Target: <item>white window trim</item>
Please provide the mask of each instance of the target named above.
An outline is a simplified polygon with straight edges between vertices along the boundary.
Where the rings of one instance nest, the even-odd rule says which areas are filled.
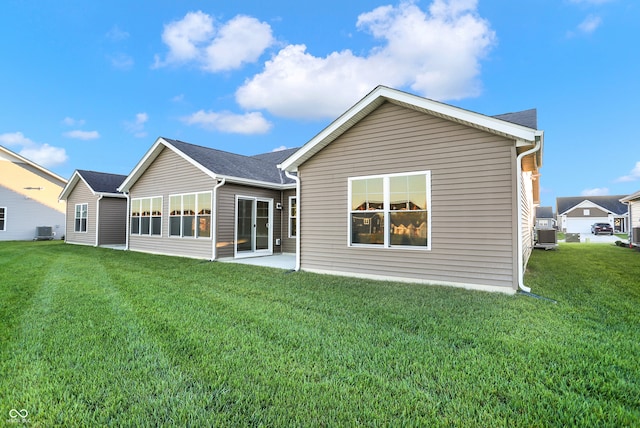
[[[0,207],[0,210],[3,210],[3,216],[2,214],[3,224],[1,229],[0,227],[0,232],[3,232],[7,230],[7,207]]]
[[[129,216],[130,222],[133,217],[131,214],[131,210],[133,209],[133,201],[141,201],[145,199],[149,199],[152,201],[153,199],[160,198],[161,202],[160,229],[160,234],[152,234],[151,232],[152,230],[151,223],[150,221],[149,233],[144,234],[140,232],[141,226],[142,215],[139,216],[140,222],[138,228],[139,229],[138,233],[132,232],[130,223],[129,226],[130,235],[137,236],[143,236],[147,237],[160,238],[163,236],[162,232],[163,228],[164,212],[164,196],[151,196],[149,197],[142,197],[132,198],[131,200]],[[150,219],[158,216],[149,216]]]
[[[298,215],[293,216],[292,213],[292,200],[296,200],[296,209],[297,207],[297,196],[289,196],[288,211],[288,237],[292,239],[297,239],[297,236],[292,234],[293,229],[291,220],[294,218],[298,221]]]
[[[214,222],[213,201],[213,191],[201,191],[199,192],[191,192],[168,195],[168,207],[167,211],[168,223],[168,231],[167,231],[169,238],[176,239],[188,239],[211,240],[213,239],[213,230],[215,226]],[[183,196],[194,195],[196,196],[196,211],[198,204],[198,194],[211,194],[211,203],[210,208],[211,214],[209,214],[210,220],[210,232],[208,237],[201,237],[197,235],[198,228],[193,236],[184,236],[182,215]],[[181,196],[181,200],[180,215],[171,215],[171,197]],[[171,218],[180,217],[180,235],[171,235]],[[196,223],[199,216],[197,213],[194,215]]]
[[[74,233],[88,233],[88,210],[89,204],[87,203],[78,203],[80,204],[75,204],[74,209]],[[86,218],[85,216],[86,224],[85,229],[84,231],[80,230],[76,230],[76,222],[78,219],[77,215],[78,211],[77,208],[78,206],[83,207],[81,206],[86,206]],[[81,207],[80,211],[81,217],[80,215],[79,219],[82,220],[82,209]]]
[[[432,211],[431,206],[431,171],[427,170],[425,171],[416,171],[400,173],[348,177],[347,214],[347,246],[351,248],[366,248],[392,250],[427,251],[431,251],[431,238],[432,222],[431,215]],[[416,246],[390,245],[389,238],[390,207],[389,194],[389,179],[392,177],[411,176],[409,175],[425,175],[427,180],[426,187],[427,221],[427,246]],[[376,178],[383,178],[383,209],[378,212],[384,213],[384,244],[353,244],[351,240],[352,186],[353,180],[373,179]]]

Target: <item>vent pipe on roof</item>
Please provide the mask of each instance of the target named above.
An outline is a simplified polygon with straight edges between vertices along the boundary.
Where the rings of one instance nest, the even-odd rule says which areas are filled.
[[[523,205],[522,195],[520,190],[522,185],[522,159],[528,155],[536,152],[541,149],[542,142],[540,136],[536,136],[535,145],[532,149],[526,151],[517,156],[516,162],[517,172],[517,190],[516,188],[518,207],[517,231],[518,237],[517,235],[518,267],[518,287],[523,291],[527,293],[531,292],[531,288],[524,285],[524,256],[523,247],[524,245],[522,237],[523,229],[522,221]]]

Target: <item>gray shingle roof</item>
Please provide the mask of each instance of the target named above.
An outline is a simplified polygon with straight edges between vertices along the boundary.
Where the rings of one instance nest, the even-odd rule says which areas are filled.
[[[615,214],[621,215],[628,212],[628,206],[619,200],[626,195],[615,195],[611,196],[590,196],[568,197],[560,197],[556,198],[557,213],[560,214],[567,212],[584,201],[589,201]]]
[[[538,206],[537,208],[536,206],[536,211],[535,216],[540,219],[543,218],[554,218],[553,212],[553,208],[548,206]]]
[[[532,109],[516,112],[502,114],[493,116],[495,118],[506,121],[516,124],[528,127],[528,128],[537,129],[537,109]]]
[[[78,173],[91,188],[95,193],[110,193],[117,194],[121,193],[117,189],[123,182],[127,176],[123,175],[106,173],[84,170],[77,170]]]
[[[294,183],[294,181],[286,177],[282,171],[277,168],[277,165],[297,149],[291,149],[252,156],[247,156],[223,151],[167,138],[162,138],[167,142],[201,165],[214,173],[219,175],[279,184],[287,184]]]

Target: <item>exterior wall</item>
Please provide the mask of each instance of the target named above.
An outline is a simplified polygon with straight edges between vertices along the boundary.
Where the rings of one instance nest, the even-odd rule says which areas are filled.
[[[301,268],[305,270],[443,284],[513,292],[517,287],[516,199],[514,143],[510,140],[416,111],[385,103],[298,168],[301,181]],[[431,170],[431,250],[348,247],[348,177]]]
[[[162,236],[149,236],[129,235],[129,249],[134,251],[208,259],[212,259],[213,249],[213,243],[211,238],[193,238],[169,237],[169,195],[178,194],[212,191],[216,183],[213,179],[179,156],[168,149],[164,149],[131,189],[129,193],[130,199],[161,196],[163,200],[162,213]],[[215,214],[211,224],[215,224],[216,218]]]
[[[290,238],[289,221],[289,197],[295,196],[295,190],[287,190],[283,192],[282,201],[283,208],[282,209],[282,253],[296,253],[296,238]]]
[[[124,245],[126,241],[127,207],[127,202],[126,198],[104,197],[98,201],[99,207],[98,245]]]
[[[521,188],[519,188],[521,200],[523,201],[520,221],[521,223],[521,235],[523,258],[525,267],[534,248],[535,204],[534,206],[533,184],[532,174],[529,172],[523,172],[521,175]],[[517,210],[517,205],[515,209]]]
[[[91,245],[96,245],[97,221],[97,198],[84,182],[81,179],[67,198],[67,205],[66,226],[67,234],[64,240],[68,243]],[[75,232],[75,206],[78,204],[84,204],[88,204],[87,221],[87,232]]]
[[[218,214],[216,223],[217,227],[217,253],[216,258],[225,258],[234,257],[235,240],[236,204],[236,196],[259,197],[273,199],[273,239],[272,243],[273,253],[280,253],[282,245],[276,247],[275,240],[283,237],[282,218],[284,214],[284,208],[280,210],[275,209],[275,204],[279,202],[283,204],[281,190],[276,190],[264,189],[234,184],[226,184],[218,189]]]
[[[12,156],[0,151],[0,206],[7,208],[6,231],[0,231],[0,240],[32,240],[36,235],[36,226],[51,226],[58,239],[65,235],[65,210],[66,204],[57,200],[66,183],[53,177],[30,165],[22,162],[16,162]]]
[[[39,226],[50,226],[55,234],[55,239],[61,239],[65,233],[65,218],[64,213],[43,204],[22,194],[15,192],[0,185],[0,207],[6,208],[5,230],[0,231],[0,241],[21,240],[33,240],[36,235],[36,228]],[[65,206],[62,202],[60,206]]]

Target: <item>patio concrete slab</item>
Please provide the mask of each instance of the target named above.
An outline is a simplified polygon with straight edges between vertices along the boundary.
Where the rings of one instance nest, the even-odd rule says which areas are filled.
[[[295,269],[296,259],[295,254],[284,253],[286,254],[278,254],[267,256],[240,258],[227,258],[219,259],[220,262],[245,264],[252,265],[270,267],[289,270]]]

